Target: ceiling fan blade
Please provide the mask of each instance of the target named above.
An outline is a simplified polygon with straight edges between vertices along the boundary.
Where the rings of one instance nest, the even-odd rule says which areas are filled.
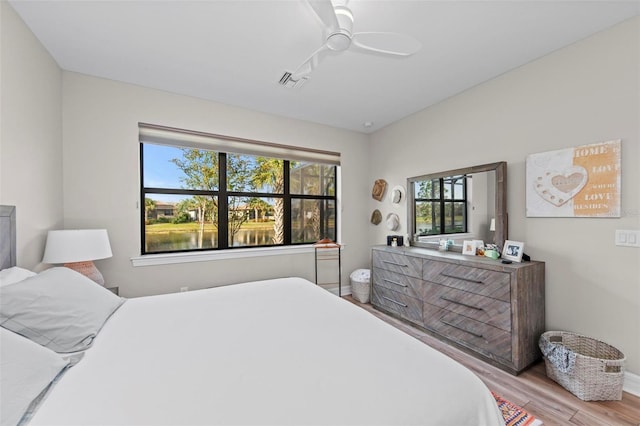
[[[410,35],[397,33],[383,32],[361,32],[353,34],[352,41],[352,46],[365,51],[389,55],[402,56],[411,56],[420,50],[422,45],[419,41]]]
[[[291,77],[296,80],[308,76],[317,66],[325,55],[329,49],[326,43],[325,43],[308,57],[292,74]]]
[[[339,28],[338,20],[331,0],[307,0],[309,4],[315,12],[319,18],[326,27],[330,33],[336,32]]]

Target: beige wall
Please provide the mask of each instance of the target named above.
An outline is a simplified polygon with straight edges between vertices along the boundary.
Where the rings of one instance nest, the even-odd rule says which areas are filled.
[[[365,199],[368,187],[367,174],[361,171],[366,167],[367,139],[365,135],[301,121],[283,118],[201,100],[74,73],[63,72],[63,101],[64,165],[64,197],[65,227],[106,227],[109,233],[114,257],[96,262],[109,285],[117,285],[125,297],[178,291],[184,285],[192,289],[256,279],[296,275],[314,280],[314,262],[311,254],[273,256],[156,266],[132,267],[130,258],[140,255],[139,166],[138,121],[257,140],[342,152],[341,242],[346,246],[343,255],[343,283],[348,284],[349,271],[367,266],[369,261],[368,242],[365,236],[368,214]]]
[[[614,246],[615,229],[640,229],[640,56],[640,19],[634,19],[570,46],[458,95],[377,132],[371,139],[373,148],[371,180],[384,177],[391,185],[405,183],[406,177],[503,160],[508,162],[509,239],[525,242],[525,251],[535,259],[546,261],[546,329],[570,330],[604,340],[621,349],[627,355],[629,372],[640,373],[640,249]],[[622,138],[622,217],[613,219],[565,218],[525,218],[525,161],[527,154]],[[371,226],[371,243],[382,243],[387,230]],[[402,208],[403,229],[406,233],[406,213]],[[371,209],[380,206],[374,201],[369,201]]]
[[[15,205],[17,213],[18,265],[32,269],[40,268],[47,230],[61,227],[63,222],[62,154],[61,71],[55,62],[6,1],[0,1],[0,43],[1,55],[0,76],[0,204]]]

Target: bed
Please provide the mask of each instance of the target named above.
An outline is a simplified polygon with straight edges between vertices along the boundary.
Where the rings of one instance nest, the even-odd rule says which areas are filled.
[[[53,268],[0,287],[2,305],[2,411],[5,412],[5,395],[15,395],[16,384],[5,383],[5,376],[17,374],[5,364],[8,336],[54,361],[38,362],[39,367],[51,363],[56,365],[43,381],[44,385],[20,416],[2,424],[57,425],[358,425],[504,425],[503,419],[489,390],[474,374],[456,362],[348,302],[301,278],[281,278],[182,293],[135,298],[126,301],[68,268]],[[28,323],[28,310],[39,311],[35,323],[53,314],[49,324],[60,324],[66,337],[37,343],[25,330],[7,330]],[[22,296],[21,303],[9,303],[32,287],[31,293],[47,297]],[[67,339],[68,328],[78,327],[82,336]],[[77,321],[88,314],[104,318]],[[37,308],[24,308],[39,298]],[[63,318],[74,308],[73,319]],[[57,292],[63,294],[65,301],[60,301]],[[20,354],[20,362],[28,358]]]

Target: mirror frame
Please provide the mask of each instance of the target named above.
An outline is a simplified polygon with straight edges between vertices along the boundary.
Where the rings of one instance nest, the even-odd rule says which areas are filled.
[[[508,236],[507,190],[507,163],[504,161],[492,163],[464,168],[411,177],[407,179],[407,222],[411,245],[420,247],[431,248],[437,248],[439,244],[419,242],[414,240],[416,232],[415,227],[415,201],[414,203],[415,192],[414,183],[418,181],[428,180],[451,176],[471,174],[482,172],[495,171],[495,234],[494,239],[500,250]]]

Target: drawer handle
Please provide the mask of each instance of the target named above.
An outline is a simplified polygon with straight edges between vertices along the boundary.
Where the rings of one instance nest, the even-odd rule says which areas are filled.
[[[485,309],[479,307],[468,304],[458,301],[442,296],[440,296],[440,299],[459,305],[463,306],[476,310],[481,311]]]
[[[443,273],[441,273],[441,275],[449,278],[452,278],[469,282],[480,284],[484,284],[484,282],[482,281],[454,275]]]
[[[387,279],[382,279],[386,282],[399,286],[407,288],[406,287],[408,286],[405,284],[403,284],[399,282],[394,281]]]
[[[409,306],[405,304],[397,301],[388,297],[384,296],[382,296],[382,298],[393,303],[403,307],[405,308]]]
[[[445,324],[470,334],[474,336],[479,338],[483,338],[484,336],[475,332],[468,330],[462,327],[456,325],[452,323],[445,321],[441,319],[440,321]]]
[[[404,267],[408,267],[408,265],[406,264],[394,262],[392,261],[382,260],[382,262],[388,264],[396,266]]]

